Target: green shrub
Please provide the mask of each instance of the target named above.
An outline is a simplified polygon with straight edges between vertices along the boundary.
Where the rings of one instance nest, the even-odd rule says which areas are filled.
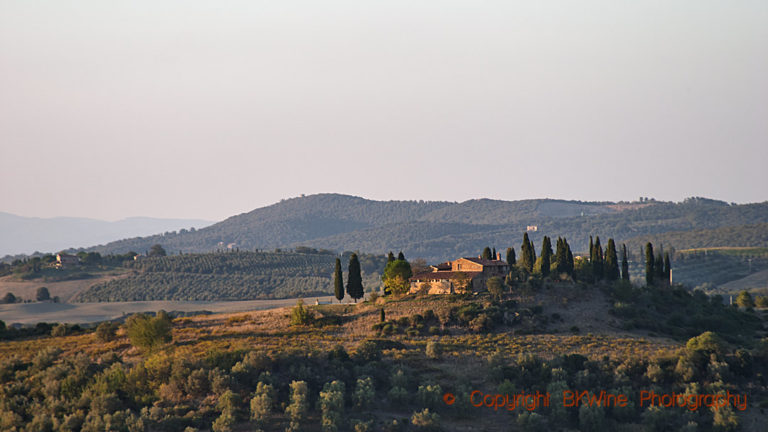
[[[423,430],[436,430],[439,426],[439,420],[440,418],[438,414],[430,411],[427,407],[421,411],[414,412],[411,418],[411,423],[417,428]]]
[[[438,342],[433,341],[429,341],[426,346],[425,353],[427,357],[434,360],[442,358],[442,348]]]
[[[118,328],[117,324],[109,322],[103,322],[97,326],[96,331],[96,336],[99,341],[104,342],[108,342],[114,339],[116,335],[117,328]]]
[[[296,305],[292,310],[291,315],[291,325],[307,325],[311,323],[313,318],[311,312],[304,307],[303,300],[299,299]]]
[[[164,344],[169,343],[172,339],[172,324],[170,319],[164,311],[159,311],[157,316],[152,318],[145,314],[135,314],[129,317],[126,323],[127,334],[132,344],[139,348],[151,350]]]

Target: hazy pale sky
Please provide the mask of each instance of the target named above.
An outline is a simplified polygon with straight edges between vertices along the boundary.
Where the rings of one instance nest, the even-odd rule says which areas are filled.
[[[595,200],[631,200],[643,195],[677,201],[692,195],[741,202],[768,200],[768,3],[764,1],[414,1],[64,1],[0,0],[0,210],[28,216],[84,216],[111,220],[133,215],[219,219],[301,194],[338,192],[378,199],[461,200],[484,197],[501,199],[552,198]]]

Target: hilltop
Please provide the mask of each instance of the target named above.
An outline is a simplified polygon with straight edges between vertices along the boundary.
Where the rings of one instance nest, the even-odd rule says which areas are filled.
[[[688,199],[680,203],[648,201],[627,203],[570,201],[546,199],[511,201],[480,199],[462,202],[396,201],[378,201],[338,194],[321,194],[289,199],[230,218],[202,229],[177,231],[151,236],[126,239],[86,249],[106,253],[144,252],[157,242],[172,252],[206,252],[229,247],[250,250],[306,246],[340,251],[355,250],[379,254],[392,250],[402,250],[407,256],[424,258],[431,263],[463,255],[474,255],[486,245],[517,245],[528,226],[536,226],[539,230],[530,232],[532,242],[539,244],[541,235],[568,237],[575,251],[586,250],[589,235],[597,233],[621,241],[633,238],[664,233],[733,227],[768,223],[768,202],[739,205],[701,198]],[[700,246],[742,246],[736,240],[726,237],[714,245],[708,244]],[[756,225],[747,229],[763,232],[767,225]],[[768,246],[768,240],[763,237],[756,246]],[[686,247],[700,247],[689,242]]]

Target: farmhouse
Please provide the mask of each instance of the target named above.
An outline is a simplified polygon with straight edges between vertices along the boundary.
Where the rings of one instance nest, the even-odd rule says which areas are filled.
[[[498,254],[497,259],[487,259],[467,257],[431,266],[429,270],[415,275],[410,278],[410,294],[425,291],[429,294],[448,294],[462,292],[475,292],[484,290],[486,280],[493,276],[504,277],[509,270],[508,264]]]
[[[56,268],[67,268],[76,266],[80,264],[80,260],[77,256],[64,253],[59,253],[56,257]]]

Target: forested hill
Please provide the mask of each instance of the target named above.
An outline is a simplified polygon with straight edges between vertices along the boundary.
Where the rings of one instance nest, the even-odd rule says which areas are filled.
[[[474,255],[486,245],[502,248],[519,245],[522,234],[528,225],[536,225],[539,231],[530,233],[533,242],[538,244],[542,235],[567,236],[575,251],[586,250],[589,234],[621,240],[668,232],[710,229],[768,222],[768,202],[742,205],[732,205],[724,202],[700,198],[688,199],[681,203],[648,201],[627,203],[567,201],[550,199],[511,201],[480,199],[463,202],[377,201],[337,194],[320,194],[284,200],[276,204],[231,217],[207,228],[118,241],[88,249],[102,253],[143,252],[158,242],[172,253],[207,252],[232,246],[243,250],[284,248],[302,245],[339,251],[358,250],[373,253],[402,250],[410,257],[422,257],[432,262],[464,255]]]

